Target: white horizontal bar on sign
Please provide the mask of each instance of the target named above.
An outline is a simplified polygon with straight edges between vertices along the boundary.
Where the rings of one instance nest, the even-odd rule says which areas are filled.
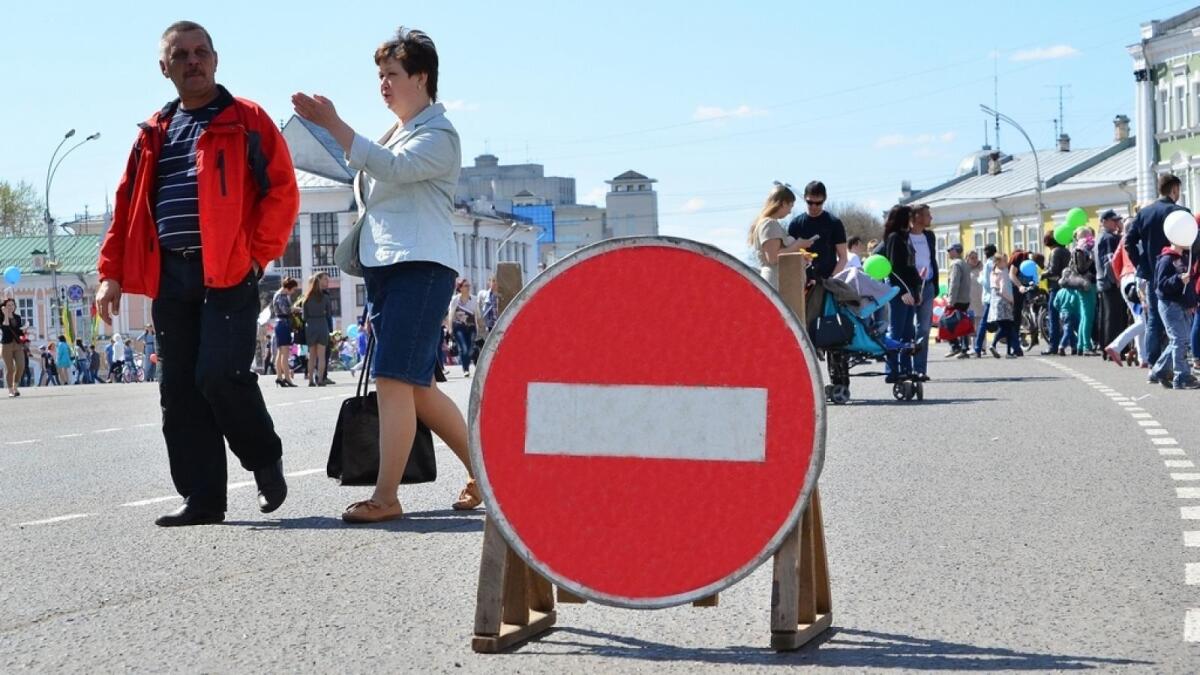
[[[527,388],[527,417],[525,453],[535,455],[626,457],[709,461],[764,462],[767,409],[767,389],[701,386],[603,385],[531,382]]]

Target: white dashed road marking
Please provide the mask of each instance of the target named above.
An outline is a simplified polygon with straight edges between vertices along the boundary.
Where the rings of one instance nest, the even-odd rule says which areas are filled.
[[[1200,548],[1200,531],[1188,531],[1183,533],[1184,537],[1184,543],[1185,547],[1195,547]]]
[[[1189,460],[1165,460],[1164,464],[1168,468],[1194,468],[1194,463]]]
[[[123,507],[138,507],[173,500],[182,499],[176,495],[159,497],[125,503],[120,505]]]
[[[16,524],[15,527],[21,527],[48,524],[73,520],[89,517],[96,515],[91,513],[79,513],[32,521],[25,522]]]
[[[1185,580],[1188,585],[1200,585],[1200,563],[1188,563],[1185,567]]]
[[[1171,479],[1179,481],[1200,481],[1200,473],[1171,473]]]
[[[123,430],[120,428],[107,428],[105,429],[101,429],[91,432],[97,434],[117,432]]]
[[[1197,506],[1181,507],[1181,518],[1187,520],[1200,520],[1200,507]]]
[[[1200,642],[1200,609],[1191,609],[1187,611],[1185,621],[1184,640],[1190,642]]]
[[[13,446],[33,444],[40,442],[38,439],[29,439],[31,440],[12,441],[4,443],[7,445]]]
[[[1200,499],[1200,487],[1177,487],[1176,490],[1178,498],[1189,499]]]

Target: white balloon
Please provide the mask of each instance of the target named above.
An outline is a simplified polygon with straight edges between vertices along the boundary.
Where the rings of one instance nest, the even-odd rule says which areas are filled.
[[[1165,220],[1163,225],[1165,237],[1173,244],[1185,247],[1191,247],[1196,239],[1198,231],[1197,223],[1193,215],[1183,210],[1177,210],[1170,213]]]

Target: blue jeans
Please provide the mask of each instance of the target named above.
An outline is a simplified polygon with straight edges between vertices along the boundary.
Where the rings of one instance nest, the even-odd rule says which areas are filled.
[[[932,320],[933,302],[938,290],[936,280],[926,280],[923,285],[921,304],[914,307],[915,313],[915,336],[921,343],[920,350],[913,357],[912,371],[919,374],[926,374],[929,350],[928,346]]]
[[[916,328],[915,318],[916,314],[916,307],[904,304],[898,295],[890,301],[890,311],[888,335],[893,341],[909,343],[913,341]],[[913,372],[913,355],[907,349],[899,353],[888,350],[885,371],[887,375],[897,374],[906,375]]]
[[[1192,358],[1200,358],[1200,312],[1197,312],[1192,321],[1190,339]]]
[[[1188,342],[1191,325],[1191,319],[1180,304],[1161,300],[1157,303],[1160,316],[1169,342],[1150,372],[1150,378],[1157,380],[1169,376],[1173,370],[1175,384],[1179,384],[1190,378],[1191,374],[1190,364],[1187,358]]]
[[[988,313],[990,310],[990,302],[985,302],[983,306],[983,311],[977,318],[978,323],[977,328],[977,334],[975,339],[974,350],[977,356],[982,354],[983,349],[986,344],[987,336],[987,332],[986,321]]]
[[[1151,364],[1156,364],[1161,356],[1166,338],[1164,323],[1159,310],[1159,301],[1154,284],[1150,281],[1147,297],[1147,306],[1144,310],[1146,325],[1145,339],[1147,359]]]
[[[144,352],[145,374],[145,382],[154,382],[156,371],[156,364],[150,357],[156,353],[154,347],[147,347]]]
[[[453,328],[453,336],[458,348],[460,361],[464,373],[469,373],[471,362],[471,353],[474,348],[475,334],[475,330],[474,326],[465,326],[456,324]]]
[[[1068,348],[1075,350],[1077,341],[1076,330],[1079,319],[1077,315],[1070,312],[1064,311],[1060,317],[1062,335],[1058,347],[1059,353],[1065,354]]]
[[[1053,310],[1054,304],[1054,299],[1059,290],[1055,289],[1049,292],[1047,308],[1050,334],[1047,337],[1048,351],[1056,353],[1059,351],[1059,345],[1062,338],[1063,327],[1061,319],[1057,311]]]

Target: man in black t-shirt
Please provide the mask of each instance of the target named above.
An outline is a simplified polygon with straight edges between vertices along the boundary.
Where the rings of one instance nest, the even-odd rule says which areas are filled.
[[[824,211],[823,206],[827,198],[826,188],[821,181],[812,181],[805,186],[804,197],[807,207],[805,212],[795,217],[788,226],[788,234],[795,239],[816,239],[806,248],[816,255],[809,270],[809,279],[824,279],[832,277],[843,270],[848,261],[847,240],[844,225],[839,219]]]

